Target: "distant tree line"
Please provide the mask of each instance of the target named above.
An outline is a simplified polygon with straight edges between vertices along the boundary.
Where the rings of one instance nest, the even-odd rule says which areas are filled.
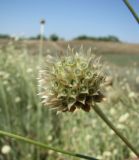
[[[116,38],[118,37],[112,35],[103,37],[95,37],[83,35],[79,36],[73,39],[74,40],[89,40],[104,41],[109,41],[116,42],[120,42],[119,38]],[[48,38],[45,36],[43,36],[43,39],[46,40],[56,41],[61,40],[65,40],[61,38],[56,34],[51,34]],[[28,38],[20,37],[18,38],[22,40],[23,39],[38,40],[42,37],[41,36],[39,33],[37,36],[30,37]],[[0,39],[8,39],[13,38],[7,34],[0,34]]]
[[[73,39],[76,40],[90,40],[103,41],[107,41],[120,42],[119,38],[115,36],[111,35],[109,36],[99,37],[95,37],[83,35],[79,36]]]
[[[56,34],[51,34],[48,38],[44,36],[43,37],[44,40],[48,40],[55,41],[61,40],[63,38],[58,38],[60,37]],[[29,39],[34,40],[39,40],[41,37],[40,33],[39,35],[38,35],[34,37],[30,37]]]
[[[48,38],[45,36],[43,36],[43,39],[46,40],[50,40],[55,41],[62,40],[64,39],[60,38],[57,34],[51,34]],[[23,37],[19,37],[19,39],[27,39],[34,40],[38,40],[42,37],[41,36],[39,33],[37,36],[28,37],[28,38]],[[15,38],[7,34],[0,34],[0,39],[8,39]]]
[[[7,34],[0,34],[0,38],[3,39],[9,39],[11,37]]]

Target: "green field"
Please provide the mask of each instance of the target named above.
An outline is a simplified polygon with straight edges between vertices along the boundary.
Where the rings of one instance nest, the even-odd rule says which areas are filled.
[[[67,113],[56,115],[55,111],[50,110],[44,106],[42,106],[38,95],[38,81],[37,83],[38,72],[40,68],[44,63],[45,57],[48,54],[52,55],[59,54],[63,54],[68,44],[68,43],[61,42],[57,43],[51,42],[44,43],[43,54],[39,55],[39,41],[37,45],[31,42],[30,43],[24,42],[20,43],[11,41],[10,43],[6,42],[0,45],[0,129],[21,135],[36,140],[38,140],[51,146],[65,150],[87,155],[108,160],[121,160],[130,159],[135,156],[123,143],[106,125],[93,111],[86,113],[81,110],[78,110],[73,113]],[[133,45],[129,46],[130,50],[125,47],[125,54],[122,46],[125,44],[116,44],[121,46],[121,50],[107,49],[107,46],[116,45],[107,43],[105,49],[105,44],[98,44],[102,42],[94,42],[95,46],[97,46],[96,54],[101,55],[102,59],[105,63],[106,71],[109,77],[112,77],[112,86],[107,86],[105,90],[105,94],[108,100],[100,104],[101,109],[105,112],[108,117],[115,125],[129,140],[138,149],[139,147],[139,92],[139,54],[136,49],[131,53]],[[52,151],[40,149],[28,144],[12,140],[6,137],[0,138],[0,160],[76,160],[76,158],[71,157],[56,153]],[[84,42],[83,45],[85,49],[93,47],[93,43],[89,42],[88,43]],[[3,153],[2,149],[5,147],[6,144],[10,147],[10,151],[7,153]],[[80,44],[76,42],[70,42],[71,46],[78,48]]]

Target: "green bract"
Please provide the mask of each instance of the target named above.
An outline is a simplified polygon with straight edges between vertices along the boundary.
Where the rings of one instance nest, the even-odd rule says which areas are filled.
[[[95,57],[94,53],[93,55],[90,48],[85,54],[82,48],[80,49],[78,53],[73,50],[74,49],[68,48],[67,52],[64,56],[58,57],[47,56],[45,66],[40,72],[39,75],[39,95],[41,96],[43,104],[49,107],[57,109],[57,111],[61,111],[64,112],[68,111],[73,112],[76,108],[80,108],[87,112],[90,111],[91,106],[96,102],[101,102],[104,96],[103,95],[100,91],[101,84],[103,84],[105,77],[102,71],[102,66],[99,62],[99,58],[95,58]]]

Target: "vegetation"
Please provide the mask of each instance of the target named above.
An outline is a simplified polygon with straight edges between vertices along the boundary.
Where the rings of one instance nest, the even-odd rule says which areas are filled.
[[[59,37],[55,34],[51,34],[53,35],[50,35],[49,39],[53,41],[58,41],[59,39]]]
[[[0,39],[9,39],[11,37],[7,34],[0,34]]]
[[[101,37],[92,37],[84,35],[80,35],[82,36],[79,36],[73,39],[76,40],[88,40],[103,41],[109,41],[116,42],[120,42],[119,38],[118,38],[115,36],[109,35],[111,36]],[[53,41],[57,41],[61,39],[62,40],[64,39],[60,38],[59,37],[57,34],[52,34],[49,36],[49,40]],[[24,39],[35,40],[39,40],[41,36],[39,33],[38,35],[29,37],[30,38],[26,38],[20,37],[20,39]],[[0,39],[10,39],[10,36],[7,34],[0,34]],[[46,40],[47,40],[46,36],[43,36],[43,39]]]
[[[77,37],[76,36],[75,40],[90,40],[103,41],[109,41],[116,42],[120,42],[120,40],[115,36],[109,35],[111,36],[101,37],[92,37],[84,35],[82,35]]]
[[[72,113],[66,113],[58,115],[55,112],[48,109],[41,105],[39,97],[37,95],[38,92],[37,81],[39,66],[43,64],[45,57],[42,57],[42,61],[38,61],[38,53],[31,55],[27,53],[31,52],[24,45],[18,49],[14,44],[10,43],[7,46],[0,49],[0,102],[0,128],[3,130],[13,132],[35,140],[38,140],[51,146],[65,150],[92,156],[99,158],[110,160],[115,160],[128,159],[135,156],[115,135],[100,119],[93,110],[91,112],[87,113],[80,111]],[[139,84],[139,74],[138,70],[139,66],[138,62],[129,67],[128,62],[122,67],[119,66],[118,61],[116,61],[117,66],[109,63],[106,64],[107,71],[110,76],[111,81],[108,85],[105,92],[108,101],[103,102],[100,106],[121,132],[134,144],[136,148],[139,148],[139,137],[137,133],[139,132],[138,118],[139,90],[138,86]],[[39,160],[68,159],[75,160],[76,158],[69,157],[59,154],[57,154],[51,151],[37,148],[28,144],[17,142],[5,137],[0,138],[0,154],[1,160],[10,159],[10,160],[14,159]],[[4,149],[8,145],[10,149],[4,153]],[[54,55],[53,50],[50,49],[49,53]],[[107,58],[113,58],[112,54]],[[129,57],[125,55],[124,60]]]
[[[40,104],[40,100],[37,95],[38,91],[36,78],[38,75],[38,71],[40,67],[44,62],[46,58],[43,53],[38,54],[29,54],[31,49],[26,47],[26,45],[18,43],[17,44],[22,46],[17,46],[11,42],[8,44],[0,47],[0,120],[0,135],[5,135],[6,137],[1,137],[0,142],[0,160],[14,160],[18,159],[35,160],[54,160],[52,159],[62,160],[69,157],[54,153],[52,150],[57,151],[61,150],[52,147],[48,147],[44,144],[48,144],[67,150],[67,155],[83,158],[94,159],[80,154],[72,154],[75,153],[85,153],[85,155],[94,155],[99,159],[115,160],[132,159],[136,159],[134,154],[115,136],[114,132],[109,130],[106,126],[96,115],[93,111],[88,113],[82,112],[67,113],[58,115],[53,111],[48,110]],[[108,124],[111,124],[104,115],[103,111],[109,118],[124,135],[126,137],[132,142],[137,149],[139,148],[139,137],[137,133],[139,132],[139,120],[138,116],[139,112],[139,68],[138,55],[135,56],[122,53],[123,59],[114,60],[117,55],[108,54],[104,57],[112,63],[105,64],[106,72],[110,75],[107,79],[106,87],[104,91],[106,95],[106,101],[101,104],[102,112],[98,107],[94,105],[94,109],[97,113],[102,114],[101,118]],[[28,142],[51,150],[43,150],[25,143],[14,141],[8,137],[16,138],[16,139]],[[139,18],[127,0],[123,0],[137,21],[139,23]],[[104,37],[97,38],[98,41],[119,41],[116,37],[112,36]],[[131,56],[138,60],[129,66],[129,60]],[[77,38],[78,40],[83,39],[88,39],[85,35]],[[46,52],[54,55],[54,50],[50,49]],[[25,136],[23,137],[17,136],[13,134],[7,133],[12,132],[18,134]],[[54,46],[63,50],[56,43],[52,43],[54,49]],[[9,35],[1,35],[2,39],[7,39]],[[43,144],[36,141],[31,141],[29,138],[38,140],[43,142]],[[41,43],[41,51],[43,52],[43,43]],[[97,40],[91,37],[90,36],[88,40]],[[123,64],[123,60],[127,62],[121,67]],[[134,153],[139,154],[134,149]],[[115,53],[115,49],[111,53]],[[115,62],[116,66],[111,62]],[[78,50],[77,45],[75,50]],[[8,132],[1,131],[1,130],[4,130]],[[71,156],[70,159],[74,159]]]
[[[30,40],[38,40],[42,37],[41,36],[39,33],[37,36],[33,37],[29,37]],[[44,35],[43,38],[45,41],[47,39]]]

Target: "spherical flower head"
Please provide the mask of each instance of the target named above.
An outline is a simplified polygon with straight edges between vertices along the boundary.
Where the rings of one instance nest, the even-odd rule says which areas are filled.
[[[6,154],[7,154],[11,151],[11,147],[8,145],[4,145],[1,149],[1,153]]]
[[[101,58],[96,58],[94,54],[93,55],[90,48],[86,53],[85,53],[82,47],[79,51],[80,52],[75,52],[74,50],[69,47],[68,48],[67,53],[61,57],[57,57],[47,56],[46,61],[44,68],[44,69],[40,70],[39,75],[39,95],[40,95],[42,99],[42,103],[46,106],[56,109],[58,111],[66,112],[67,111],[72,112],[76,110],[74,109],[80,108],[87,112],[89,112],[91,108],[96,102],[100,102],[102,101],[104,97],[100,90],[101,86],[103,83],[105,79],[105,77],[102,70],[103,68],[99,61],[100,59]]]

